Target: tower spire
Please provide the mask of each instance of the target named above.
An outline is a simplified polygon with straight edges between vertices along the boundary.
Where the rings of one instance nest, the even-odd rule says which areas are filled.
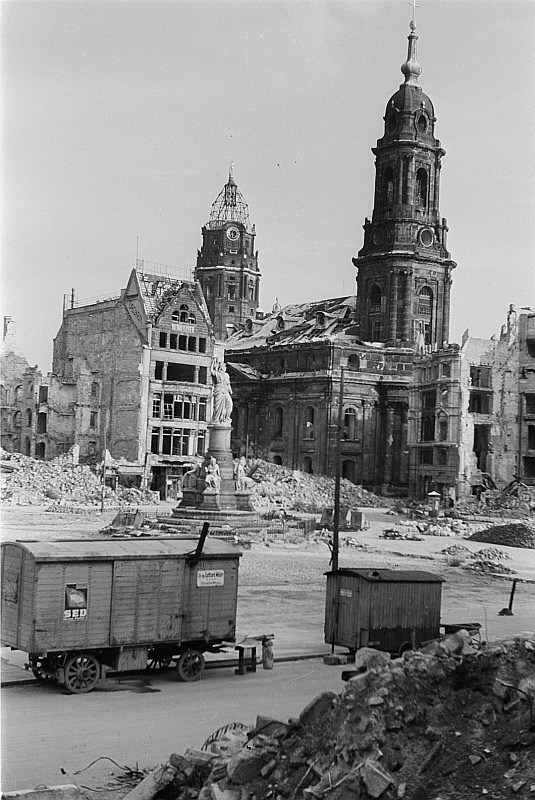
[[[408,37],[408,51],[407,60],[401,67],[401,71],[405,78],[405,84],[418,86],[418,78],[422,71],[422,69],[417,60],[417,51],[416,44],[418,37],[415,32],[416,28],[415,12],[418,7],[415,0],[409,3],[413,9],[411,22],[408,24],[411,32]]]

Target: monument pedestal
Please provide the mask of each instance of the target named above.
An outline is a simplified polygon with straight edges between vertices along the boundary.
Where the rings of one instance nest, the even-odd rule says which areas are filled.
[[[209,433],[209,444],[208,455],[214,457],[219,467],[220,476],[221,482],[219,496],[219,506],[221,510],[236,510],[237,507],[235,493],[234,466],[231,449],[231,421],[223,423],[210,423],[208,427]],[[208,507],[205,504],[207,495],[203,495],[203,501],[200,507],[201,510]]]

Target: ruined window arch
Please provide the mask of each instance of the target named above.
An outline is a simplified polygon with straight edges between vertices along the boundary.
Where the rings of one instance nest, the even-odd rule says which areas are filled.
[[[416,177],[416,205],[427,208],[428,182],[428,175],[426,170],[422,167],[417,170]]]
[[[353,484],[355,481],[355,462],[352,460],[344,460],[342,463],[342,477],[347,480],[351,481]]]
[[[355,440],[357,437],[357,411],[355,407],[349,405],[344,412],[344,423],[342,436],[344,440]]]
[[[303,460],[303,472],[307,474],[313,474],[312,462],[312,458],[309,456],[305,456]]]
[[[354,370],[356,371],[360,369],[360,359],[358,355],[356,354],[350,354],[348,360],[348,367],[350,370]]]
[[[313,440],[314,436],[315,409],[311,406],[307,406],[305,410],[305,429],[304,434],[305,438]]]
[[[282,466],[282,460],[281,456],[277,455],[274,455],[272,460],[274,464],[281,466]]]
[[[284,413],[282,407],[278,406],[274,408],[274,419],[273,432],[274,438],[281,438],[283,433]]]
[[[31,427],[32,425],[32,413],[31,409],[27,409],[26,414],[26,423],[27,427]]]

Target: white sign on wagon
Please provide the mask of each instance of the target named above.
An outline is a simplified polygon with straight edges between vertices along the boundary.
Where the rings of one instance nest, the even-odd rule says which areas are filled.
[[[216,586],[224,586],[224,570],[199,570],[197,573],[197,587]]]

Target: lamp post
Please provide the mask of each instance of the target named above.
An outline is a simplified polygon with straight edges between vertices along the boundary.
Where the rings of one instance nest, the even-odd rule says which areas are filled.
[[[342,436],[343,414],[344,390],[344,369],[347,364],[347,358],[340,356],[340,385],[338,411],[337,433],[335,463],[334,507],[333,526],[332,568],[333,573],[338,571],[339,563],[339,540],[340,518],[340,492],[341,470],[341,448]]]

